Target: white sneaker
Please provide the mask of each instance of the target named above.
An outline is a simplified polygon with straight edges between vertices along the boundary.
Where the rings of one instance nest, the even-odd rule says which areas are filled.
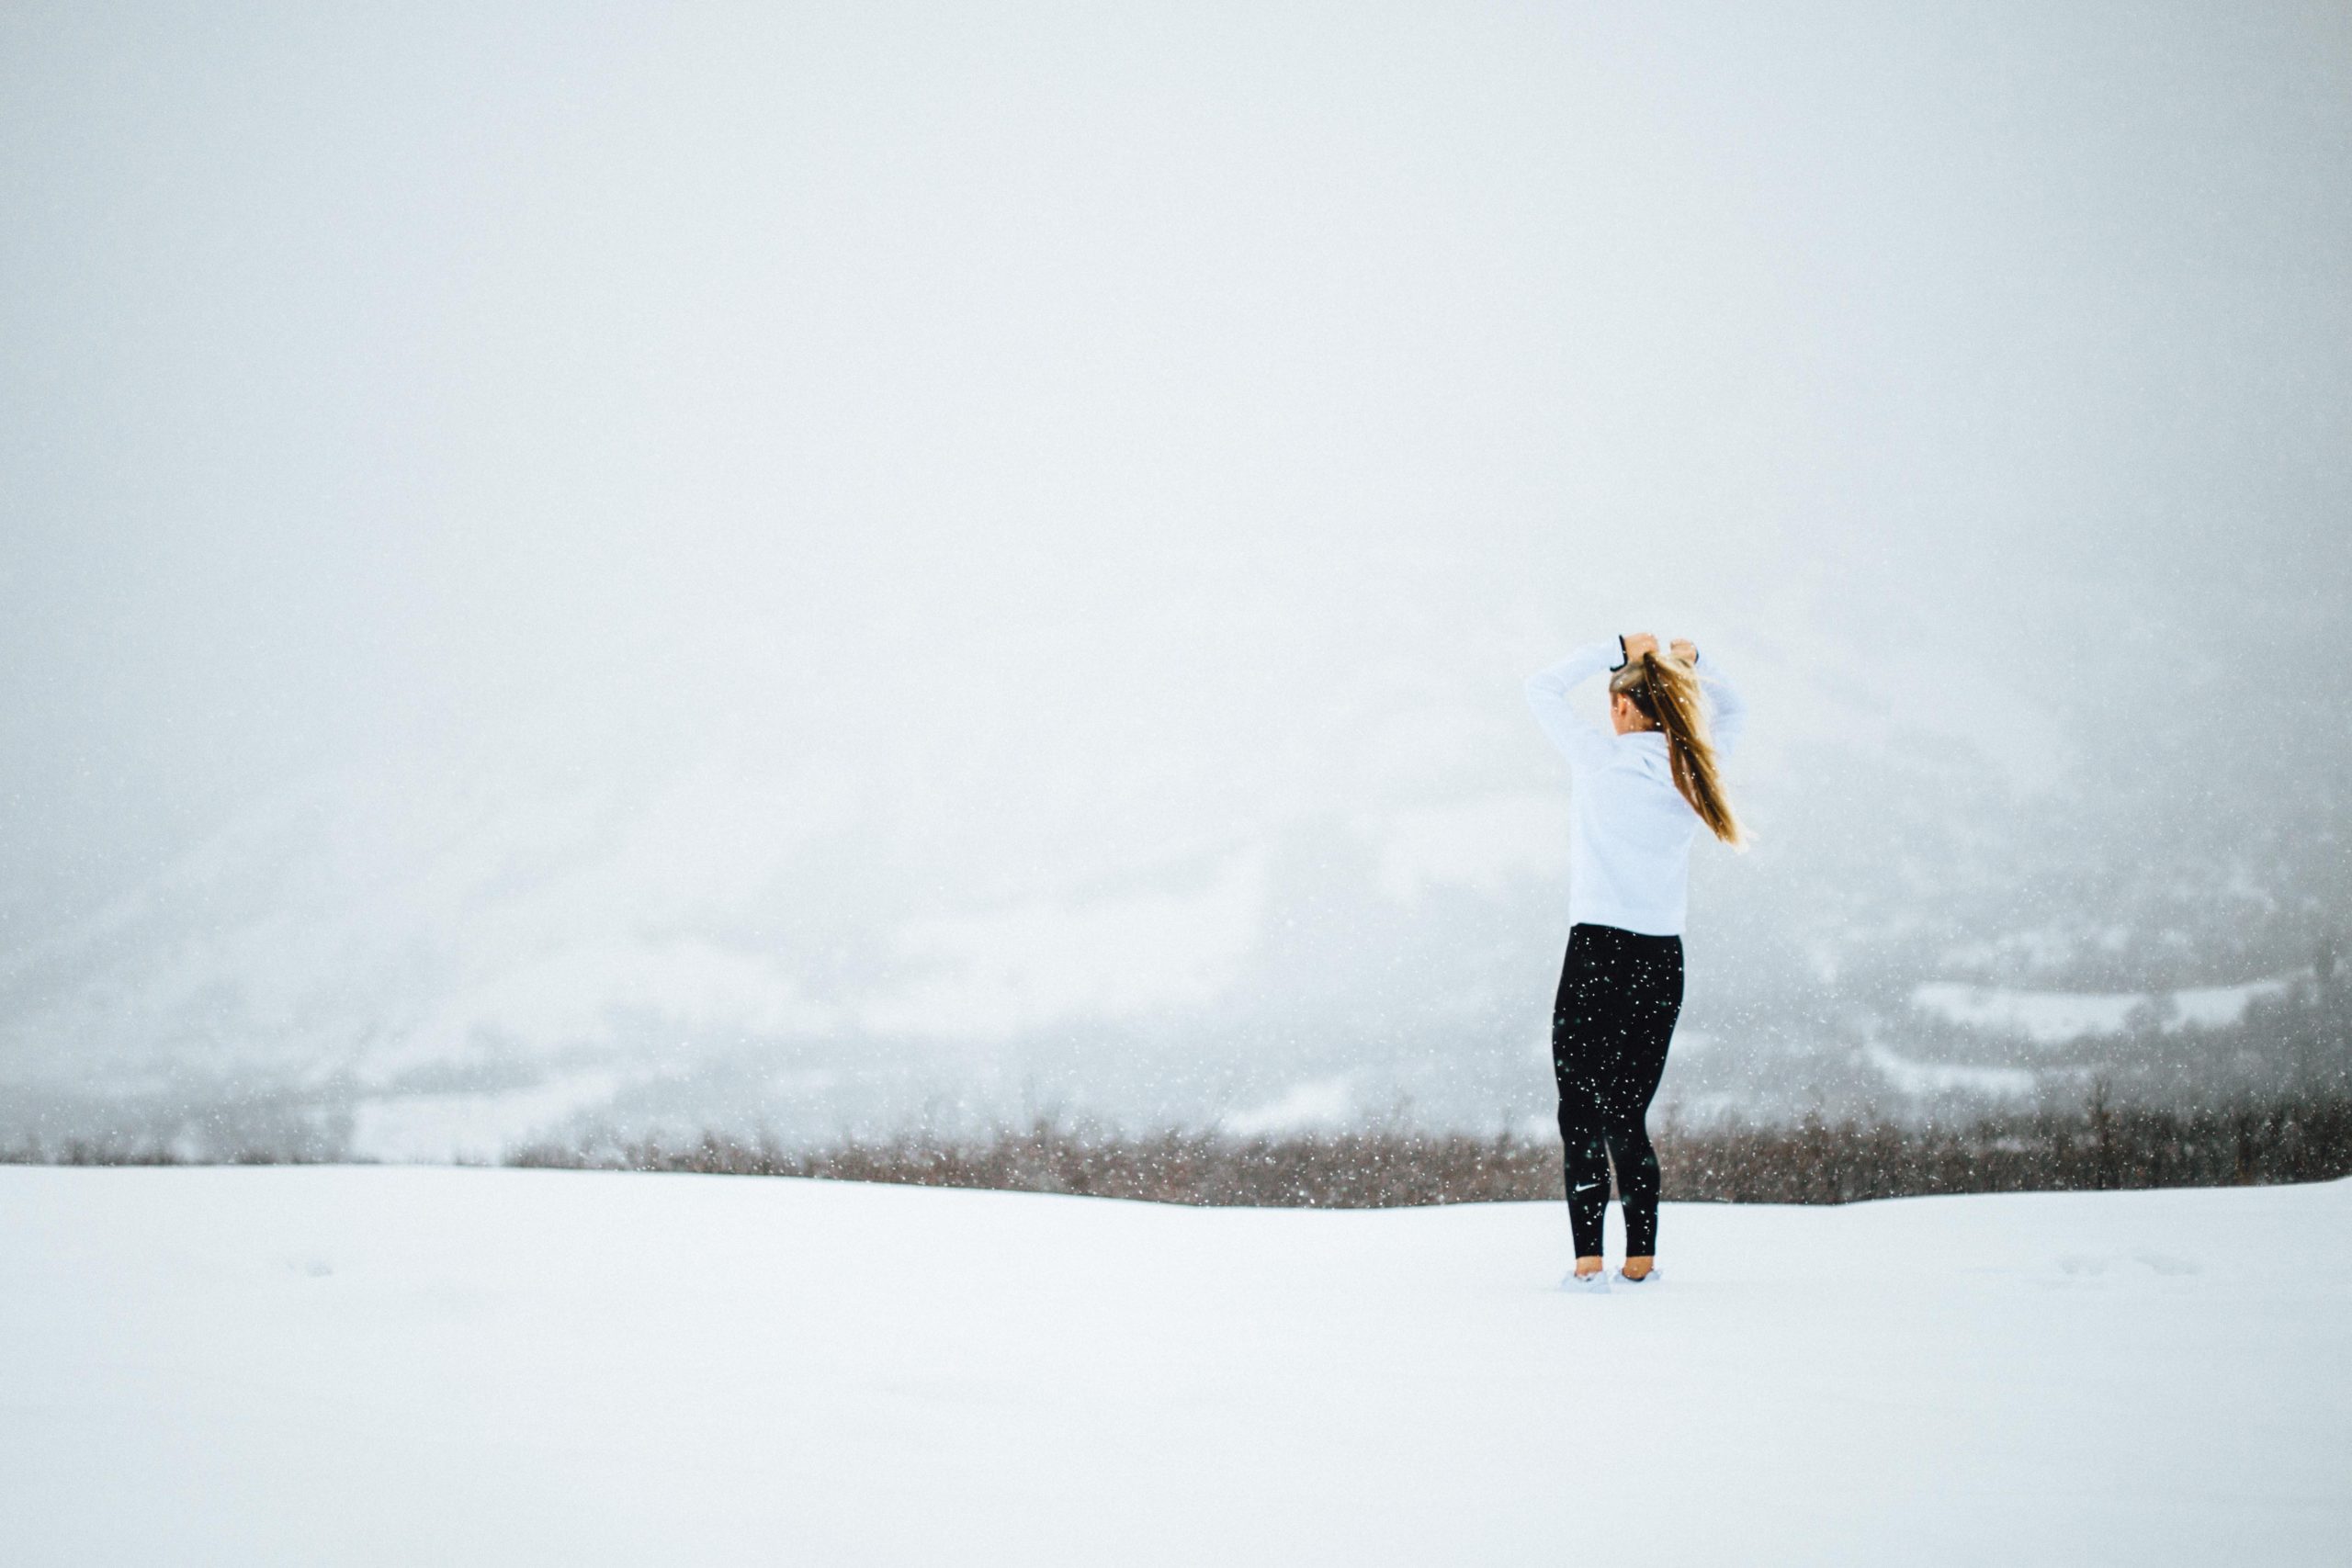
[[[1645,1288],[1659,1281],[1663,1271],[1654,1264],[1649,1271],[1641,1279],[1636,1280],[1623,1273],[1623,1269],[1617,1270],[1617,1281],[1627,1288]]]
[[[1563,1277],[1560,1289],[1566,1292],[1591,1295],[1609,1293],[1610,1287],[1609,1270],[1605,1269],[1587,1274],[1578,1274],[1572,1269]]]

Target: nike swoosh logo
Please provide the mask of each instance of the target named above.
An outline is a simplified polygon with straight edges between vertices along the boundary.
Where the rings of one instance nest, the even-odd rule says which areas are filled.
[[[1580,1192],[1600,1186],[1599,1182],[1578,1185],[1574,1190]]]

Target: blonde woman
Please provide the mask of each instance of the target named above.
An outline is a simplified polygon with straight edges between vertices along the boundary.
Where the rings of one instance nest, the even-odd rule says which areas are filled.
[[[1682,932],[1690,842],[1702,828],[1736,848],[1744,842],[1720,777],[1720,761],[1744,728],[1746,706],[1716,664],[1684,639],[1661,653],[1656,637],[1645,632],[1588,645],[1525,680],[1526,697],[1541,727],[1571,764],[1569,937],[1553,1015],[1552,1038],[1575,1266],[1563,1286],[1605,1292],[1602,1231],[1612,1159],[1625,1225],[1627,1255],[1618,1279],[1630,1285],[1654,1281],[1659,1168],[1644,1122],[1660,1080],[1683,992]],[[1573,686],[1608,670],[1611,728],[1605,730],[1577,715],[1567,698]]]

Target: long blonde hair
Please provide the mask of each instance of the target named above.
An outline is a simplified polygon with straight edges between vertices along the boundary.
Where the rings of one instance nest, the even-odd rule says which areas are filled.
[[[1669,653],[1651,652],[1631,660],[1610,679],[1609,692],[1630,698],[1636,709],[1662,729],[1667,737],[1670,769],[1676,787],[1716,838],[1736,849],[1746,847],[1746,837],[1724,791],[1718,761],[1707,725],[1699,679],[1692,666]]]

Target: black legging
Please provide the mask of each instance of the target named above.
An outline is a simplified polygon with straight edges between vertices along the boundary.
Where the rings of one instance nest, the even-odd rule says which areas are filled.
[[[1681,938],[1642,934],[1609,926],[1577,922],[1571,930],[1554,1013],[1553,1044],[1572,1235],[1577,1257],[1600,1255],[1611,1156],[1625,1220],[1628,1257],[1654,1255],[1659,1178],[1657,1158],[1644,1124],[1646,1110],[1659,1084],[1684,988]]]

